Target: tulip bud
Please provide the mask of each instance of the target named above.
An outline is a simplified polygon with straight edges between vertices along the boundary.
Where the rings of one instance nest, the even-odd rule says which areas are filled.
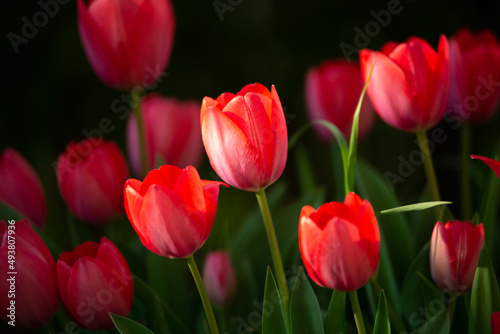
[[[445,223],[437,222],[434,228],[431,239],[430,248],[430,264],[432,277],[436,284],[442,289],[457,294],[466,293],[471,291],[472,285],[482,246],[484,245],[484,232],[482,224],[476,226],[472,223],[455,220]]]
[[[4,202],[20,212],[41,228],[45,220],[47,212],[46,198],[40,181],[36,173],[26,160],[16,151],[12,149],[6,149],[0,156],[0,202]]]
[[[55,315],[59,306],[59,295],[57,287],[56,266],[54,259],[41,237],[33,230],[28,220],[24,219],[16,222],[9,220],[9,227],[4,221],[0,221],[0,304],[1,310],[0,319],[11,326],[23,328],[36,328],[46,326]]]
[[[86,242],[78,246],[71,252],[65,252],[61,254],[57,262],[57,273],[59,293],[67,312],[81,327],[89,329],[112,329],[114,325],[109,315],[110,312],[118,315],[125,316],[131,311],[133,300],[133,285],[132,276],[128,265],[118,248],[104,236],[99,243],[91,242]]]
[[[490,318],[491,326],[491,334],[500,334],[500,312],[496,311],[497,312],[492,313]]]
[[[220,306],[227,305],[233,298],[236,292],[237,286],[236,276],[229,253],[227,251],[209,252],[206,258],[203,269],[203,279],[210,301],[214,304]]]
[[[494,171],[496,175],[500,178],[500,162],[490,158],[476,155],[471,155],[469,156],[473,159],[479,159],[483,161],[485,163]]]

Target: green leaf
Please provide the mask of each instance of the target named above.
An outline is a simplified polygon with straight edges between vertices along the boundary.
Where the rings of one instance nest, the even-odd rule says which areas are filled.
[[[334,290],[327,313],[325,321],[325,333],[336,334],[345,333],[345,310],[346,296],[346,292],[342,291]]]
[[[500,294],[497,280],[488,254],[487,247],[483,247],[475,274],[472,289],[469,316],[469,334],[491,334],[490,316],[495,311],[500,311]]]
[[[276,282],[269,267],[268,266],[267,270],[263,304],[262,321],[262,334],[287,334],[286,324],[284,314],[280,293],[277,287]]]
[[[122,334],[154,334],[152,331],[131,319],[121,316],[110,313],[110,316],[117,330]]]
[[[299,186],[300,184],[301,193],[307,193],[315,191],[314,170],[313,172],[311,161],[308,155],[308,153],[304,146],[297,146],[295,154],[295,160],[299,177],[298,178]]]
[[[380,211],[379,213],[382,215],[387,214],[392,214],[405,212],[416,211],[424,210],[435,207],[441,205],[452,204],[452,202],[446,201],[431,201],[429,202],[425,202],[407,205],[397,207]]]
[[[291,325],[291,334],[324,334],[321,312],[316,296],[307,278],[304,273],[302,268],[300,268],[292,293],[290,309]]]
[[[416,334],[448,334],[450,329],[449,316],[448,309],[444,308],[444,309],[437,313],[433,315],[418,329],[411,333]],[[424,319],[426,318],[421,318]]]
[[[380,294],[379,302],[375,320],[373,334],[390,334],[391,332],[390,321],[389,314],[384,291],[382,290]]]
[[[487,245],[488,249],[492,250],[494,245],[493,241],[495,234],[496,210],[498,206],[499,200],[498,198],[499,194],[499,179],[495,173],[491,170],[488,183],[485,187],[484,197],[482,201],[482,204],[480,212],[480,216],[482,220],[484,230],[485,240],[485,244]]]

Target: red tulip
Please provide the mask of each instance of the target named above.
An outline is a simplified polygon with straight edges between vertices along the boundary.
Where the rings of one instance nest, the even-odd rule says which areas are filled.
[[[306,76],[305,89],[305,95],[310,119],[315,120],[326,120],[331,122],[337,126],[342,132],[346,138],[349,138],[352,126],[353,117],[364,85],[359,66],[346,60],[329,60],[324,62],[318,67],[309,69]],[[368,97],[365,95],[360,114],[358,138],[364,138],[372,128],[375,118],[373,107]],[[318,134],[326,141],[331,141],[332,137],[331,133],[323,127],[317,127]]]
[[[203,281],[207,291],[210,301],[214,304],[220,306],[227,305],[235,295],[237,287],[236,274],[233,267],[229,253],[226,251],[219,251],[215,252],[210,252],[206,257],[203,269]]]
[[[431,273],[434,280],[439,287],[445,290],[450,291],[456,294],[470,292],[472,287],[474,277],[480,254],[484,241],[484,232],[482,224],[476,226],[472,223],[455,220],[445,223],[437,222],[434,228],[431,239],[430,248],[430,261]]]
[[[9,227],[4,221],[0,221],[0,304],[1,310],[0,319],[5,322],[23,328],[35,328],[47,325],[55,315],[59,306],[59,295],[57,287],[56,266],[54,259],[41,237],[33,230],[28,220],[24,219],[17,222],[9,221]]]
[[[469,156],[473,159],[479,159],[483,161],[485,163],[494,171],[496,175],[500,178],[500,161],[497,161],[487,157],[476,155],[471,155]]]
[[[123,186],[128,177],[128,172],[125,159],[115,143],[101,140],[87,139],[78,143],[74,142],[70,143],[59,157],[57,163],[57,173],[59,188],[63,198],[74,215],[87,222],[97,224],[103,224],[115,218],[123,212]]]
[[[57,262],[57,273],[59,293],[68,314],[80,327],[91,329],[112,329],[114,325],[108,313],[125,316],[130,312],[133,302],[133,285],[132,276],[128,265],[118,248],[104,236],[99,243],[93,242],[86,242],[78,246],[71,252],[63,252]]]
[[[124,191],[125,199],[125,208],[129,219],[145,247],[156,254],[170,258],[186,258],[202,247],[209,235],[215,217],[219,191],[219,185],[226,185],[220,182],[201,180],[195,168],[191,166],[182,169],[171,165],[163,166],[148,173],[143,182],[135,179],[130,179],[126,182]]]
[[[288,139],[283,109],[274,85],[271,92],[261,84],[256,83],[247,85],[236,94],[224,93],[215,100],[209,97],[203,99],[201,110],[201,125],[203,142],[212,167],[223,180],[234,187],[249,191],[257,191],[270,185],[276,181],[282,173],[286,164]]]
[[[104,83],[114,88],[129,90],[137,86],[146,87],[152,86],[160,77],[168,62],[173,44],[175,23],[174,12],[170,0],[157,0],[153,1],[141,0],[91,0],[87,7],[83,0],[78,0],[79,31],[83,46],[88,59],[97,75]]]
[[[450,78],[450,90],[449,107],[452,112],[460,116],[473,122],[483,121],[491,117],[497,108],[500,102],[500,89],[498,89],[500,78],[500,44],[493,33],[488,30],[482,31],[481,33],[474,35],[468,29],[464,28],[459,30],[450,41],[450,63],[451,67]]]
[[[441,36],[437,52],[430,47],[427,42],[419,38],[413,37],[409,38],[407,42],[399,44],[392,42],[387,43],[380,52],[364,49],[360,51],[361,70],[366,83],[373,64],[375,63],[367,90],[376,111],[383,120],[390,125],[404,131],[415,132],[422,131],[434,126],[441,120],[445,112],[448,101],[449,89],[449,56],[448,43],[445,37]]]
[[[378,266],[380,249],[380,234],[378,224],[372,206],[367,200],[363,200],[352,192],[347,194],[344,203],[336,202],[325,203],[317,210],[309,206],[304,206],[300,214],[299,231],[299,243],[301,255],[309,276],[315,282],[321,286],[343,291],[354,291],[366,284]]]
[[[40,181],[36,173],[30,165],[17,151],[7,148],[0,156],[0,201],[9,205],[34,222],[37,226],[41,227],[45,220],[47,213],[47,207],[45,195]]]
[[[491,334],[500,334],[500,312],[497,311],[497,312],[492,313],[490,318],[491,326]]]
[[[165,98],[155,94],[151,94],[143,100],[141,107],[147,144],[148,171],[155,168],[157,158],[161,158],[164,164],[174,165],[183,168],[188,165],[196,165],[200,160],[202,153],[201,129],[199,123],[200,116],[199,103],[194,101],[188,101],[182,102],[172,98]],[[137,126],[135,117],[131,112],[127,127],[127,140],[129,155],[132,167],[136,175],[141,175],[141,170],[139,144]]]

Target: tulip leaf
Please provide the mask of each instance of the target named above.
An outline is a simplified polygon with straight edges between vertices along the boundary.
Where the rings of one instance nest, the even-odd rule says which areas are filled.
[[[325,333],[334,334],[339,334],[345,332],[345,310],[346,296],[346,292],[337,290],[336,289],[333,293],[327,313],[325,321]]]
[[[317,298],[302,268],[300,268],[297,278],[292,291],[290,310],[291,334],[302,334],[306,333],[311,334],[324,334],[321,311]]]
[[[389,313],[387,305],[384,291],[382,290],[380,294],[379,302],[375,320],[373,334],[390,334],[391,332]]]
[[[277,287],[276,282],[269,267],[268,266],[267,270],[262,313],[262,334],[287,334],[286,324],[284,314],[280,293]]]
[[[494,172],[490,172],[488,183],[485,187],[484,196],[480,212],[480,217],[482,220],[484,231],[485,239],[485,243],[490,250],[493,250],[494,242],[493,244],[493,239],[495,235],[496,210],[498,206],[499,184],[500,182],[498,177]],[[492,255],[496,255],[494,251]]]
[[[483,247],[475,274],[472,288],[469,315],[469,334],[491,334],[490,316],[495,311],[500,311],[500,294],[497,280],[490,259],[487,247]]]
[[[110,313],[110,316],[117,330],[122,334],[154,334],[152,331],[145,327],[135,321],[128,318]]]
[[[414,334],[448,334],[450,330],[449,314],[448,309],[444,308],[435,314],[429,314],[425,312],[421,315],[419,314],[420,318],[416,321],[421,324],[424,323],[421,327],[411,333]]]
[[[441,205],[453,204],[451,203],[453,202],[445,201],[432,201],[428,202],[425,202],[407,205],[397,207],[380,211],[379,213],[380,215],[391,214],[407,212],[424,210],[435,207]]]

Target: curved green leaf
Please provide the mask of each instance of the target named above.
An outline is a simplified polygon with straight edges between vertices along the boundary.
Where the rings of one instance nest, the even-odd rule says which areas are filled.
[[[390,321],[389,314],[384,291],[382,290],[380,294],[379,302],[374,327],[373,334],[390,334],[391,332]]]
[[[152,331],[131,319],[121,316],[110,313],[110,316],[117,330],[122,334],[154,334]]]
[[[449,316],[448,309],[445,308],[436,314],[431,316],[421,327],[412,333],[415,334],[448,334],[450,329]]]
[[[269,267],[268,266],[267,270],[262,313],[262,334],[287,334],[286,324],[284,314],[280,293],[277,287],[276,282]]]
[[[428,202],[425,202],[407,205],[397,207],[380,211],[379,214],[383,215],[386,214],[392,214],[405,212],[416,211],[424,210],[441,205],[452,204],[452,202],[446,201],[432,201]]]
[[[345,312],[346,292],[342,291],[334,290],[327,313],[325,321],[325,332],[331,334],[339,334],[345,332]]]
[[[316,296],[307,278],[304,273],[302,268],[300,268],[297,278],[292,291],[290,310],[291,332],[293,334],[324,334],[321,312]]]

